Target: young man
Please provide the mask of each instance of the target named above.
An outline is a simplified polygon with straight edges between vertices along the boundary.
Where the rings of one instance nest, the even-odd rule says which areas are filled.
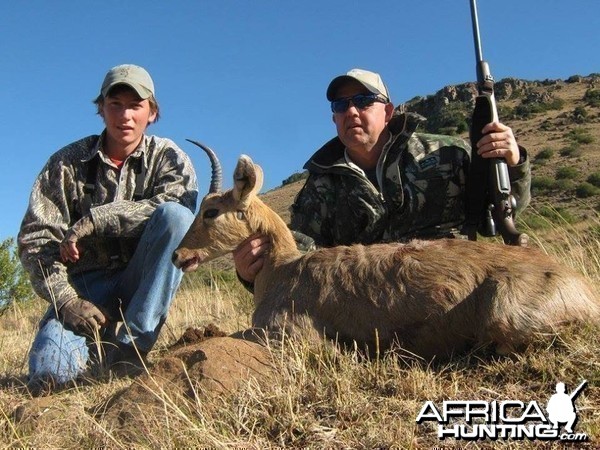
[[[417,128],[423,118],[415,114],[395,112],[387,88],[377,73],[359,69],[354,69],[333,79],[327,90],[327,98],[331,104],[337,136],[316,152],[304,166],[309,172],[309,177],[292,206],[291,229],[312,237],[318,246],[328,246],[408,240],[412,238],[434,239],[444,237],[461,237],[465,221],[465,186],[471,151],[470,145],[461,139],[448,136],[417,133]],[[530,200],[530,168],[525,150],[519,147],[510,128],[500,123],[490,123],[483,129],[484,137],[478,142],[476,151],[485,158],[504,158],[509,166],[513,194],[517,201],[517,210],[524,208]],[[262,255],[270,245],[264,236],[252,236],[233,253],[240,279],[251,282],[262,266]]]
[[[28,207],[18,235],[18,250],[22,264],[28,272],[36,293],[50,303],[31,348],[29,359],[29,385],[34,393],[64,384],[85,374],[89,361],[102,361],[117,375],[128,375],[141,371],[145,357],[155,344],[182,276],[181,272],[170,263],[170,256],[193,221],[198,195],[196,176],[189,157],[170,140],[145,134],[146,128],[159,118],[159,107],[155,97],[154,84],[146,69],[133,65],[122,65],[113,68],[107,73],[95,103],[105,125],[103,133],[84,138],[65,147],[51,156],[34,183]]]

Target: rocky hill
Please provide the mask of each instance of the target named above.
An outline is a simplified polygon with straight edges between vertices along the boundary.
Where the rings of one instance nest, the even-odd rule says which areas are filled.
[[[512,78],[503,79],[495,83],[495,93],[500,120],[512,128],[519,143],[528,150],[533,166],[533,209],[542,209],[547,205],[569,216],[575,221],[585,216],[590,209],[600,210],[600,73],[587,76],[574,75],[566,80],[530,81]],[[444,87],[434,94],[424,97],[416,97],[397,108],[419,113],[428,119],[424,131],[435,133],[453,134],[468,138],[468,127],[477,90],[474,82]],[[304,181],[293,181],[264,194],[263,199],[287,220],[289,219],[289,206]],[[295,173],[291,179],[299,178]]]

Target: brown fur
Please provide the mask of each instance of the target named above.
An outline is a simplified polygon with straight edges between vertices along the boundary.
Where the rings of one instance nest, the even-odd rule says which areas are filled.
[[[235,188],[222,194],[211,194],[204,199],[198,216],[173,256],[174,263],[185,270],[196,268],[189,261],[201,263],[233,250],[243,239],[256,232],[270,235],[273,247],[255,281],[255,301],[253,326],[316,338],[323,336],[383,350],[397,343],[407,350],[425,357],[447,356],[474,346],[495,344],[500,352],[513,351],[542,333],[553,333],[563,324],[573,322],[597,322],[600,317],[599,298],[583,278],[545,254],[534,250],[491,243],[458,240],[414,241],[407,244],[387,244],[342,246],[323,249],[303,255],[297,250],[292,236],[282,219],[262,202],[256,194],[262,185],[262,171],[247,156],[241,156],[234,175]]]

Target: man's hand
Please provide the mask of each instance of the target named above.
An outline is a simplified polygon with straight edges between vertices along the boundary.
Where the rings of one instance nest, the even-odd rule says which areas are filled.
[[[63,262],[70,262],[74,263],[78,261],[80,257],[80,253],[77,244],[78,240],[86,236],[91,236],[94,232],[94,226],[90,216],[88,215],[78,221],[67,231],[63,240],[60,245],[60,254]]]
[[[265,253],[270,247],[270,240],[267,236],[261,235],[252,235],[242,242],[233,252],[233,256],[237,272],[242,279],[248,282],[253,283],[257,274],[261,269],[264,263],[264,257]]]
[[[61,258],[63,262],[77,262],[80,256],[77,246],[78,237],[70,230],[69,230],[60,245],[60,252]]]
[[[58,311],[58,315],[66,327],[79,334],[83,334],[93,336],[94,332],[107,325],[107,318],[103,312],[95,305],[89,301],[79,298],[75,298],[66,302]]]
[[[499,122],[492,122],[484,127],[482,131],[484,135],[477,143],[477,153],[484,158],[504,158],[508,166],[514,166],[518,164],[520,159],[520,153],[519,148],[511,128]]]

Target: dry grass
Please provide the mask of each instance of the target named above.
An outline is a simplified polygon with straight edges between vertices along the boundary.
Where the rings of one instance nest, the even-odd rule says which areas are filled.
[[[585,379],[590,383],[576,402],[580,419],[575,431],[587,433],[592,439],[585,445],[597,447],[600,435],[600,335],[597,328],[569,329],[551,342],[541,340],[519,356],[507,359],[471,353],[444,365],[388,355],[373,361],[363,361],[357,354],[334,352],[328,344],[312,347],[300,343],[272,346],[277,379],[265,387],[249,379],[234,395],[224,395],[208,400],[199,398],[176,398],[157,392],[161,410],[139,408],[134,429],[121,428],[101,414],[109,399],[131,383],[127,380],[80,385],[48,397],[33,400],[23,386],[27,368],[26,354],[45,306],[40,302],[31,305],[14,305],[0,320],[0,447],[79,448],[173,448],[177,447],[246,448],[432,448],[445,445],[451,448],[560,448],[558,444],[542,441],[497,443],[491,442],[440,441],[431,423],[416,425],[415,420],[425,401],[430,400],[438,404],[445,400],[536,400],[544,407],[557,381],[563,381],[571,389]],[[250,297],[231,276],[214,269],[185,279],[160,340],[150,359],[155,362],[188,326],[202,327],[212,322],[228,332],[248,327],[251,312]],[[598,287],[600,283],[600,236],[588,232],[600,224],[597,214],[584,228],[559,224],[534,237],[535,244],[581,271]]]

